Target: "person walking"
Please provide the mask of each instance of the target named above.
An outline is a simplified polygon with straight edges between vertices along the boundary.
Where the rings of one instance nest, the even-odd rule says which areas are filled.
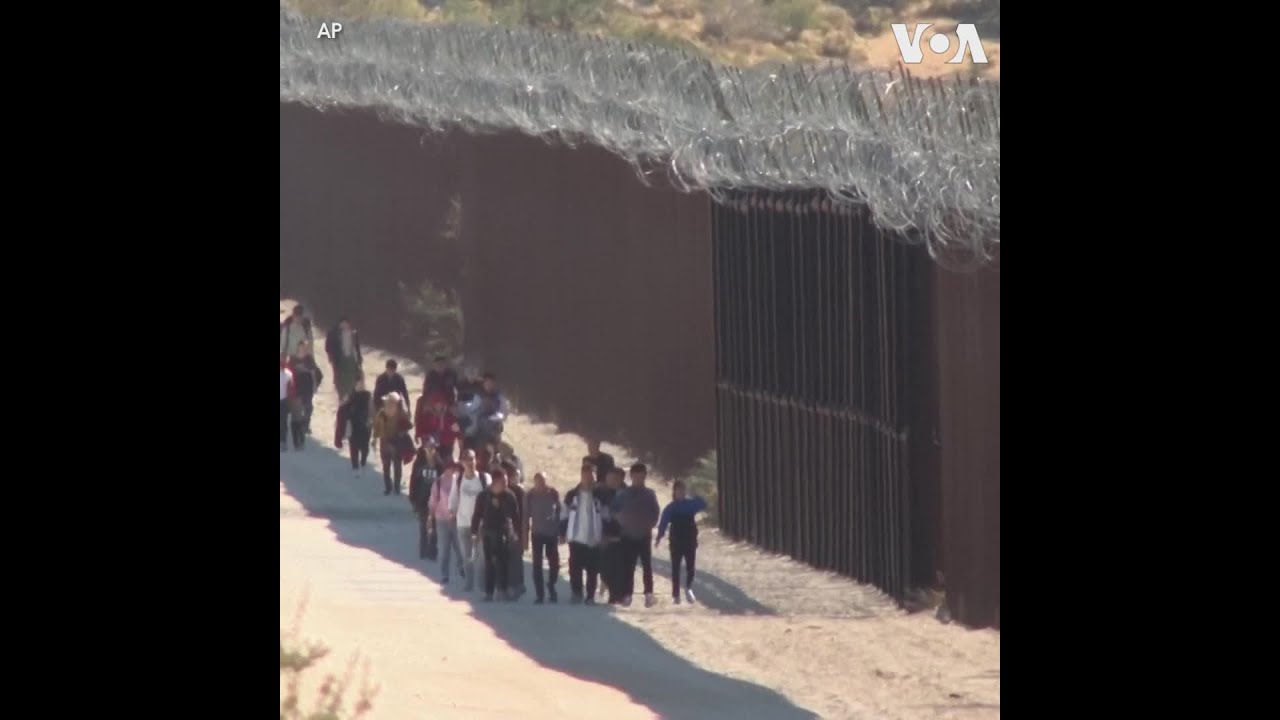
[[[470,592],[474,590],[476,558],[476,549],[470,529],[479,495],[485,490],[490,481],[488,474],[477,470],[475,452],[471,450],[464,450],[462,456],[462,472],[458,475],[454,490],[448,499],[450,514],[458,529],[462,558],[462,565],[465,582],[463,591]]]
[[[366,466],[372,433],[371,424],[372,396],[365,388],[363,377],[357,377],[352,390],[339,406],[337,416],[335,445],[338,449],[342,449],[344,436],[349,440],[351,465],[354,472]]]
[[[457,402],[457,389],[458,379],[456,371],[448,365],[448,360],[443,356],[435,356],[432,367],[425,377],[423,394],[442,397],[450,406]]]
[[[612,501],[611,509],[621,528],[621,539],[620,543],[621,565],[617,575],[622,596],[621,604],[628,608],[632,602],[636,564],[641,564],[646,608],[656,605],[653,588],[652,555],[650,544],[653,529],[659,521],[660,507],[655,492],[646,486],[647,468],[643,463],[637,463],[632,466],[630,474],[631,484]]]
[[[516,599],[508,590],[510,546],[518,541],[516,530],[520,520],[514,496],[508,491],[504,472],[497,472],[492,475],[491,485],[478,496],[470,528],[473,543],[480,541],[483,547],[485,565],[484,590],[484,602],[492,601],[496,590],[501,598],[508,601]]]
[[[282,452],[287,451],[290,431],[289,424],[291,409],[291,400],[295,394],[295,388],[292,371],[288,368],[288,355],[282,352],[280,359],[280,448]]]
[[[363,378],[363,356],[358,333],[347,318],[343,317],[335,328],[326,335],[325,351],[334,372],[334,383],[340,400],[344,400],[354,389],[357,380]]]
[[[669,546],[671,565],[672,596],[675,604],[681,604],[680,583],[680,574],[682,561],[686,569],[685,597],[690,604],[697,602],[692,587],[695,569],[698,529],[695,515],[707,509],[707,502],[700,496],[687,496],[685,481],[677,480],[672,485],[673,499],[662,511],[653,547],[657,548],[670,526]]]
[[[602,510],[602,541],[598,548],[597,559],[600,579],[608,593],[608,601],[610,605],[620,605],[623,597],[622,584],[619,576],[622,565],[621,526],[612,509],[614,500],[624,488],[625,472],[620,468],[614,467],[608,472],[605,485],[596,484],[592,492],[600,503]]]
[[[447,585],[449,581],[452,556],[456,556],[460,574],[466,579],[466,571],[463,565],[463,556],[456,521],[450,510],[450,499],[463,470],[461,464],[453,463],[438,477],[432,486],[429,502],[429,508],[434,518],[441,558],[441,579],[443,584]]]
[[[378,444],[378,450],[383,464],[384,495],[401,492],[404,457],[406,450],[412,453],[413,442],[409,435],[412,425],[398,393],[392,392],[383,397],[383,406],[374,419],[372,437]]]
[[[309,343],[302,340],[297,346],[296,355],[292,358],[290,363],[302,412],[302,430],[305,435],[311,435],[311,420],[314,408],[314,396],[323,378],[323,374],[316,362]]]
[[[571,594],[570,604],[594,605],[599,573],[600,547],[603,540],[603,521],[605,509],[595,493],[594,464],[584,462],[581,468],[579,484],[566,493],[561,507],[560,540],[569,544],[569,571]]]
[[[541,471],[534,475],[532,488],[526,493],[525,502],[526,513],[522,517],[522,525],[526,526],[532,540],[532,574],[536,599],[534,604],[543,604],[545,598],[554,604],[558,600],[555,588],[560,566],[558,543],[561,508],[559,493],[549,485],[547,476]],[[544,554],[550,569],[544,586],[543,562]]]
[[[397,393],[401,399],[405,412],[409,412],[410,407],[409,402],[410,397],[403,377],[398,374],[398,363],[393,359],[388,359],[385,365],[385,372],[377,377],[373,393],[373,398],[376,405],[381,407],[385,397],[391,393]]]
[[[429,547],[431,536],[434,532],[438,540],[438,533],[430,507],[430,496],[438,478],[444,471],[433,445],[427,443],[418,448],[410,474],[409,489],[409,500],[419,520],[419,557],[425,559],[430,559]]]
[[[415,434],[420,443],[431,442],[436,445],[440,456],[447,462],[452,462],[456,443],[461,431],[457,420],[452,413],[448,411],[445,398],[437,394],[424,394],[419,400],[415,415]]]
[[[586,459],[593,463],[596,473],[597,486],[604,487],[607,481],[608,474],[616,467],[615,459],[609,454],[602,451],[601,446],[601,442],[597,439],[591,438],[588,442],[588,453]]]
[[[298,304],[293,309],[291,314],[280,325],[280,352],[290,357],[296,357],[299,343],[304,342],[311,344],[314,340],[312,322],[310,318],[306,317],[305,310],[302,305]]]
[[[517,540],[509,547],[510,555],[508,562],[508,588],[514,599],[522,597],[527,591],[524,579],[523,557],[529,546],[530,540],[528,522],[524,520],[526,516],[526,492],[523,485],[523,479],[515,463],[505,458],[501,463],[501,469],[507,480],[507,492],[513,496],[516,502],[518,516],[522,521],[515,526]]]

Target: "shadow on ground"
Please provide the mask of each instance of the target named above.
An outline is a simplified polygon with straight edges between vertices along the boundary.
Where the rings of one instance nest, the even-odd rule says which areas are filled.
[[[517,603],[482,603],[480,593],[462,593],[458,578],[443,590],[447,597],[471,602],[473,615],[491,627],[500,638],[541,665],[620,690],[664,718],[699,720],[715,718],[786,720],[817,718],[816,713],[800,708],[773,690],[703,670],[664,648],[644,632],[618,619],[609,608],[567,605],[567,588],[561,580],[561,604],[533,606],[530,594]],[[281,455],[281,479],[287,490],[311,515],[325,518],[342,543],[372,551],[438,582],[438,564],[418,558],[415,521],[406,501],[398,506],[389,499],[386,509],[334,507],[334,485],[353,481],[348,460],[331,448],[313,445],[303,454],[291,453]],[[681,608],[697,623],[696,613],[717,610],[733,613],[772,613],[736,587],[700,572],[695,584],[704,608]],[[669,563],[654,557],[655,575],[669,576]],[[361,478],[372,497],[381,494],[380,483]],[[531,591],[530,566],[526,557],[525,575]],[[657,580],[657,593],[670,590]],[[324,474],[316,475],[315,467],[326,467]],[[635,608],[631,612],[660,611]]]

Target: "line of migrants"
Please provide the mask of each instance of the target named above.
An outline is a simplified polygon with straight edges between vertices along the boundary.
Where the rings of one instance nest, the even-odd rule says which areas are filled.
[[[531,488],[525,489],[522,462],[502,435],[510,407],[493,373],[459,375],[444,357],[434,358],[411,416],[411,397],[395,360],[388,360],[372,391],[366,390],[359,334],[345,317],[326,336],[324,348],[335,376],[334,385],[339,399],[334,446],[348,446],[352,472],[362,475],[372,450],[381,460],[384,495],[404,495],[404,466],[410,466],[407,499],[417,518],[419,557],[439,564],[440,581],[448,586],[454,561],[465,592],[475,592],[479,578],[484,601],[516,601],[527,593],[523,569],[524,554],[532,548],[532,578],[536,604],[558,603],[556,585],[560,570],[560,546],[567,545],[571,604],[596,605],[597,590],[608,605],[632,606],[636,567],[640,567],[645,608],[656,606],[651,550],[669,537],[673,603],[697,602],[693,591],[698,533],[695,517],[708,508],[704,498],[688,495],[683,481],[673,483],[673,499],[664,509],[647,483],[647,466],[638,462],[625,471],[591,439],[581,465],[579,483],[561,498],[545,472],[535,472]],[[315,326],[299,304],[280,325],[280,452],[306,452],[316,394],[324,377],[313,354]]]

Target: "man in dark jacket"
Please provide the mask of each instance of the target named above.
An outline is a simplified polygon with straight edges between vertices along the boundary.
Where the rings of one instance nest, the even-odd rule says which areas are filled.
[[[412,407],[409,403],[410,398],[403,377],[398,374],[398,363],[392,359],[386,361],[386,371],[377,377],[373,394],[375,407],[381,408],[383,398],[392,392],[398,392],[403,401],[405,413],[409,413]]]
[[[340,399],[345,399],[353,389],[357,378],[363,375],[362,367],[363,359],[358,333],[345,316],[339,322],[338,326],[326,335],[325,350],[335,375],[334,382]]]
[[[609,604],[614,605],[620,604],[624,596],[621,591],[624,587],[619,576],[622,565],[621,541],[622,529],[615,514],[611,510],[612,504],[624,487],[624,470],[615,467],[609,472],[605,485],[597,485],[593,492],[605,512],[602,525],[602,543],[599,548],[598,563],[600,580],[609,594]]]
[[[503,473],[497,472],[491,475],[491,483],[477,498],[470,529],[473,543],[478,539],[482,539],[485,563],[484,583],[485,587],[484,601],[488,602],[494,599],[495,585],[504,600],[515,599],[507,593],[509,572],[508,568],[509,546],[518,541],[515,537],[515,529],[520,523],[515,498],[506,490],[506,479]]]
[[[296,347],[299,355],[290,359],[289,364],[293,377],[295,389],[295,403],[291,405],[291,427],[294,446],[298,450],[303,450],[306,436],[310,434],[310,423],[313,406],[313,398],[320,381],[321,374],[312,357],[307,343],[303,341]]]
[[[606,484],[609,473],[616,465],[613,457],[601,450],[601,444],[599,440],[591,438],[588,442],[588,454],[585,459],[593,464],[596,469],[596,481],[598,485],[602,487]]]
[[[692,589],[695,569],[698,529],[696,522],[696,515],[708,508],[704,498],[697,496],[687,497],[685,481],[677,480],[672,485],[673,500],[664,508],[660,518],[657,535],[654,541],[654,547],[658,547],[669,526],[670,538],[671,576],[673,600],[675,604],[681,604],[680,585],[680,574],[682,561],[686,568],[685,597],[690,604],[697,601]]]
[[[621,529],[621,567],[618,571],[622,606],[630,606],[634,587],[634,577],[637,560],[642,565],[643,585],[645,596],[645,607],[653,607],[656,603],[653,588],[651,533],[659,521],[661,509],[654,491],[646,486],[647,468],[643,463],[635,463],[631,469],[631,485],[618,493],[611,503],[612,514],[616,517]]]
[[[368,458],[371,436],[371,419],[372,395],[366,390],[363,378],[357,378],[352,391],[338,408],[335,445],[341,450],[344,436],[349,439],[352,469],[357,470],[365,466]]]
[[[450,408],[458,401],[457,392],[458,377],[456,372],[449,366],[446,358],[442,356],[435,356],[432,368],[427,374],[424,383],[424,396],[442,397]]]
[[[508,590],[516,600],[526,592],[523,571],[523,554],[528,548],[529,542],[528,523],[522,520],[527,517],[526,510],[526,493],[520,473],[515,463],[510,460],[502,460],[500,468],[507,479],[508,491],[516,500],[517,508],[517,516],[523,521],[516,525],[516,542],[511,545],[508,563]]]

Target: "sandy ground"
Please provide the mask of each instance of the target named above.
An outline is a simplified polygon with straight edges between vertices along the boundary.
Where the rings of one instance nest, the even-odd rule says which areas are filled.
[[[713,528],[702,531],[698,556],[698,606],[672,605],[665,549],[655,552],[657,608],[579,608],[564,603],[568,585],[561,577],[562,604],[533,607],[531,595],[514,604],[480,604],[478,594],[464,595],[456,576],[451,587],[441,588],[437,563],[417,559],[416,528],[406,497],[383,497],[380,475],[371,468],[356,474],[331,445],[336,404],[331,371],[321,351],[320,363],[327,376],[316,402],[312,443],[304,452],[281,454],[281,628],[291,627],[301,602],[307,603],[301,631],[334,649],[324,667],[339,673],[358,652],[377,686],[373,718],[595,717],[730,718],[999,718],[999,632],[941,625],[926,614],[906,615],[877,589],[724,539]],[[524,462],[526,475],[545,470],[562,491],[571,486],[586,445],[581,438],[517,414],[507,424],[506,437]],[[421,391],[422,368],[398,357],[413,398]],[[365,368],[370,385],[388,356],[366,347]],[[625,449],[604,443],[620,464],[634,460]],[[650,478],[663,503],[670,497],[666,480]]]

